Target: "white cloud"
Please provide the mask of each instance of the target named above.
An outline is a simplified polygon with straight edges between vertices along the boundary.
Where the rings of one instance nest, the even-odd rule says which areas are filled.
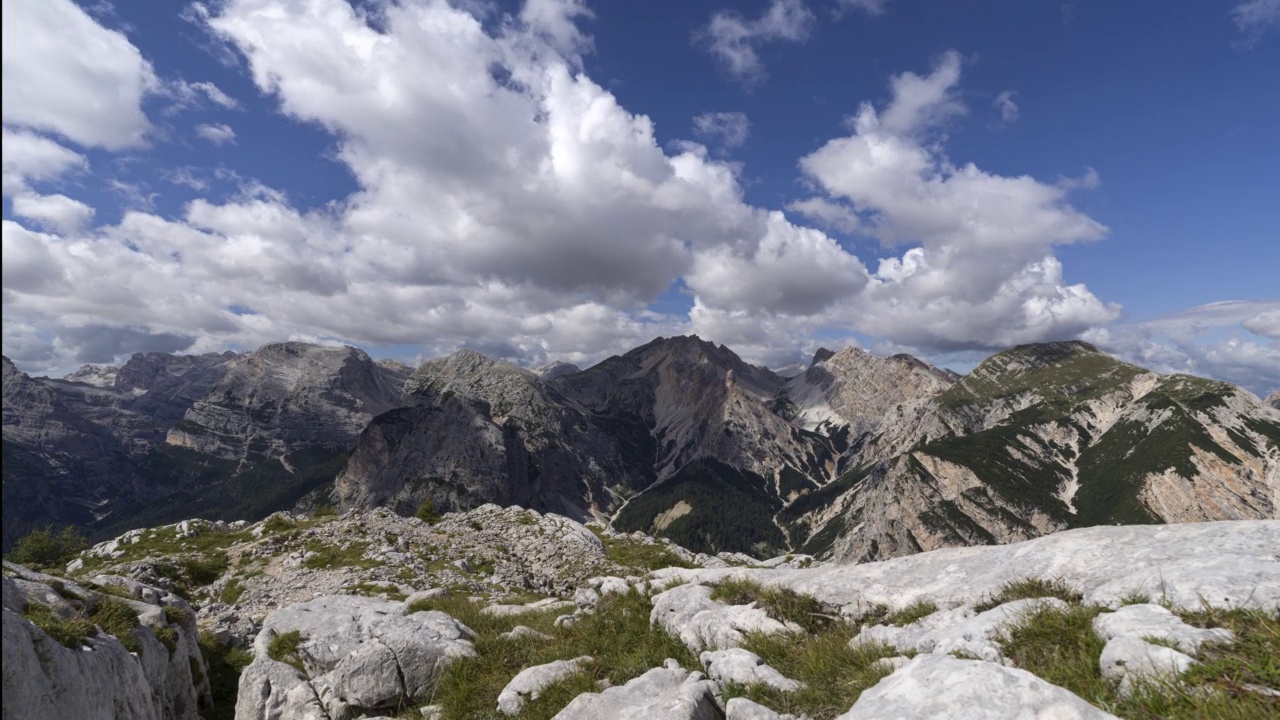
[[[694,118],[693,125],[696,134],[711,142],[717,142],[724,150],[730,150],[743,145],[749,136],[750,126],[747,116],[740,112],[709,112],[698,115]]]
[[[235,144],[235,133],[231,127],[225,124],[216,123],[214,124],[201,124],[196,126],[195,131],[199,137],[215,145],[231,144]]]
[[[1072,336],[1116,318],[1119,308],[1103,304],[1082,285],[1066,285],[1052,246],[1095,240],[1105,235],[1106,228],[1066,203],[1068,189],[1026,177],[1006,177],[985,172],[973,165],[953,166],[935,140],[940,125],[965,111],[954,90],[960,79],[961,59],[955,52],[945,54],[927,77],[905,72],[891,80],[891,100],[882,110],[865,103],[851,122],[853,135],[833,140],[800,161],[801,168],[830,201],[849,204],[862,218],[861,231],[879,239],[886,246],[911,245],[902,256],[885,258],[856,305],[857,329],[900,343],[929,348],[991,347]]]
[[[34,193],[22,193],[12,198],[12,208],[15,215],[31,220],[52,231],[67,235],[79,234],[88,224],[95,213],[94,209],[84,203],[61,194],[45,195]]]
[[[1020,116],[1020,109],[1013,99],[1017,92],[1010,90],[1006,90],[997,95],[993,102],[993,106],[999,114],[1001,123],[1006,124],[1011,124],[1017,121]]]
[[[1245,320],[1241,323],[1244,328],[1257,335],[1280,339],[1280,307],[1275,309],[1265,310]]]
[[[85,157],[51,140],[27,131],[17,131],[4,127],[1,151],[3,166],[3,194],[7,196],[26,190],[30,181],[48,181],[75,170],[88,170],[88,162]]]
[[[848,9],[855,9],[863,12],[869,15],[875,16],[884,14],[889,0],[837,0],[837,4],[840,11]]]
[[[846,233],[853,233],[859,228],[861,224],[855,211],[848,205],[819,197],[813,197],[791,202],[787,205],[787,209],[797,212],[816,224]]]
[[[1233,9],[1231,14],[1238,29],[1245,37],[1246,44],[1254,44],[1266,33],[1280,26],[1280,0],[1249,0],[1236,5]]]
[[[1218,378],[1239,384],[1262,397],[1280,387],[1280,343],[1274,339],[1280,336],[1280,300],[1270,301],[1223,301],[1192,307],[1145,322],[1120,324],[1088,331],[1083,337],[1103,349],[1136,364],[1164,373],[1178,372]],[[1252,337],[1240,331],[1242,327],[1252,333]],[[1258,336],[1273,339],[1259,341]]]
[[[59,134],[81,145],[118,149],[142,144],[151,126],[140,106],[143,96],[158,85],[150,64],[122,33],[102,27],[70,0],[15,0],[5,3],[3,30],[3,123]]]
[[[200,82],[192,83],[191,87],[201,92],[211,101],[222,108],[229,109],[235,109],[239,107],[238,102],[226,94],[212,82]]]
[[[715,13],[706,27],[697,36],[731,76],[748,85],[761,81],[764,76],[764,67],[757,51],[757,45],[775,41],[800,42],[806,40],[814,22],[814,17],[802,0],[773,0],[769,6],[759,18],[750,21],[734,11],[724,10]]]

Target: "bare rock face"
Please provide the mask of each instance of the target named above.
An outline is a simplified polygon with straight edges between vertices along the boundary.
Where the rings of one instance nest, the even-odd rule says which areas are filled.
[[[424,363],[406,383],[405,406],[376,418],[361,435],[344,472],[336,479],[335,494],[343,507],[390,506],[409,514],[427,498],[440,510],[467,509],[489,502],[520,505],[582,519],[615,509],[614,488],[642,489],[653,477],[651,460],[636,451],[648,441],[619,424],[602,424],[532,372],[464,350],[442,359]]]
[[[5,563],[3,626],[3,712],[4,716],[51,720],[71,717],[107,720],[114,718],[197,720],[200,706],[210,701],[207,670],[196,640],[195,615],[184,601],[164,591],[122,580],[121,590],[134,593],[132,600],[102,593],[71,582]],[[99,612],[108,603],[113,609],[110,616],[123,633],[117,638],[99,627],[107,622]],[[56,639],[40,627],[69,627],[68,621],[79,621],[78,630],[61,630]]]
[[[895,406],[886,421],[842,458],[843,477],[783,510],[780,517],[805,551],[851,561],[885,558],[948,546],[1013,542],[1073,527],[1119,523],[1181,522],[1276,517],[1280,486],[1280,415],[1245,391],[1228,384],[1180,375],[1163,377],[1119,361],[1086,344],[1073,342],[1018,347],[991,357],[964,378],[922,404],[909,401]]]
[[[400,405],[400,394],[404,378],[396,371],[375,363],[365,352],[351,347],[330,347],[296,343],[271,344],[229,362],[225,376],[202,398],[195,402],[166,437],[167,444],[190,448],[217,457],[239,459],[249,452],[253,440],[265,441],[267,455],[282,455],[299,446],[347,448],[373,417]]]
[[[669,667],[655,668],[621,686],[609,688],[600,693],[586,693],[577,697],[555,716],[555,720],[717,720],[723,716],[715,701],[715,685],[700,672],[691,673],[678,667],[673,660],[668,660]]]
[[[236,709],[236,720],[300,720],[307,717],[349,717],[354,714],[396,709],[428,699],[441,673],[454,660],[475,655],[471,642],[474,633],[444,613],[434,611],[409,613],[403,603],[351,596],[328,596],[277,610],[267,616],[254,647],[256,659],[242,673]],[[272,659],[272,642],[284,634],[296,638],[286,656],[277,651]],[[281,663],[281,659],[296,664],[297,668]]]
[[[1280,409],[1280,390],[1277,390],[1267,397],[1264,402],[1274,408]]]
[[[1049,683],[1026,671],[979,660],[962,660],[943,655],[928,654],[919,656],[865,692],[848,712],[838,716],[837,720],[867,720],[883,718],[914,718],[922,720],[961,717],[977,720],[1000,720],[1006,718],[1054,718],[1060,720],[1116,720],[1114,716],[1099,709],[1067,690]]]

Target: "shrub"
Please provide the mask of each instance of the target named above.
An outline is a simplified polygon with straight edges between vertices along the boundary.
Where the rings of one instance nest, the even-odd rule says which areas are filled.
[[[289,519],[282,515],[276,514],[266,519],[263,524],[263,529],[265,533],[273,534],[297,528],[297,523]]]
[[[439,520],[439,516],[436,510],[435,504],[432,498],[428,497],[422,500],[415,513],[415,517],[429,524],[433,524]]]
[[[165,626],[152,629],[156,637],[166,648],[171,653],[176,649],[179,639],[178,631],[174,627],[168,626]]]
[[[241,671],[253,661],[253,655],[246,650],[219,643],[211,633],[201,632],[199,639],[199,644],[203,658],[208,665],[208,675],[212,700],[212,707],[200,715],[207,720],[234,720],[239,678]]]
[[[8,558],[12,562],[35,568],[61,567],[71,560],[83,550],[89,547],[87,540],[74,527],[67,526],[57,531],[51,525],[42,530],[35,530],[17,541]]]
[[[333,517],[337,515],[337,511],[334,505],[330,503],[324,503],[317,507],[313,513],[313,518]]]

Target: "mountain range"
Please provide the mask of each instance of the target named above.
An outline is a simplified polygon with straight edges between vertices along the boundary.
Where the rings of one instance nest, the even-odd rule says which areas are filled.
[[[192,517],[251,520],[289,506],[385,507],[411,515],[428,499],[437,511],[514,504],[662,536],[702,552],[739,551],[764,556],[792,550],[847,561],[879,559],[949,546],[1006,543],[1078,526],[1276,517],[1280,499],[1280,393],[1264,401],[1230,384],[1184,375],[1160,375],[1118,360],[1081,341],[1024,345],[996,354],[962,377],[907,355],[881,357],[853,348],[817,351],[808,367],[780,373],[746,363],[728,348],[693,337],[661,338],[583,370],[563,362],[532,371],[467,350],[411,368],[351,348],[275,342],[252,352],[199,355],[137,354],[120,367],[87,366],[63,379],[32,378],[3,359],[4,543],[49,523],[76,525],[98,535]]]

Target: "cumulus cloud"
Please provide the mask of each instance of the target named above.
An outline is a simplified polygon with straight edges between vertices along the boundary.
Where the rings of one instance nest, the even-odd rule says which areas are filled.
[[[74,170],[88,170],[89,164],[85,157],[49,139],[27,131],[15,130],[4,127],[1,151],[3,171],[3,195],[8,196],[25,190],[30,182],[52,180]]]
[[[196,126],[195,131],[197,136],[215,145],[235,144],[235,132],[231,127],[225,124],[217,123],[212,124],[201,124]]]
[[[1245,320],[1241,323],[1244,328],[1257,335],[1272,338],[1280,338],[1280,308],[1276,308],[1262,311]]]
[[[928,76],[904,73],[890,80],[891,99],[882,109],[865,102],[851,121],[853,135],[833,140],[800,161],[805,175],[832,200],[848,204],[861,217],[860,231],[880,240],[887,247],[912,245],[902,256],[884,258],[860,299],[859,330],[910,345],[941,348],[988,347],[1072,336],[1118,317],[1118,308],[1102,303],[1082,285],[1065,285],[1060,264],[1052,254],[1053,246],[1100,239],[1107,228],[1067,204],[1068,188],[1047,184],[1026,176],[1008,177],[985,172],[972,164],[954,166],[942,153],[938,139],[941,126],[965,110],[956,93],[962,62],[957,52],[943,55]]]
[[[141,108],[142,97],[158,85],[152,67],[122,33],[102,27],[71,0],[16,0],[6,3],[3,31],[3,123],[59,134],[80,145],[118,149],[142,144],[151,126]]]
[[[86,204],[61,194],[45,195],[34,193],[22,193],[12,198],[12,208],[15,215],[26,218],[48,229],[66,235],[78,234],[90,221],[95,213],[94,209]]]
[[[740,112],[709,112],[694,116],[693,127],[696,134],[709,142],[714,142],[725,150],[731,150],[744,144],[749,135],[750,125],[747,116]]]
[[[1013,99],[1016,92],[1011,90],[1007,90],[998,94],[993,102],[993,106],[999,114],[1001,123],[1007,125],[1016,122],[1020,116],[1020,109]]]
[[[1235,6],[1231,13],[1233,19],[1238,29],[1243,35],[1247,45],[1252,45],[1259,41],[1264,35],[1280,26],[1280,0],[1248,0]]]
[[[706,27],[695,36],[732,77],[748,85],[763,81],[765,70],[757,51],[759,45],[771,42],[802,42],[806,40],[814,23],[814,15],[801,0],[773,0],[762,15],[755,19],[748,19],[734,11],[724,10],[715,13]]]

